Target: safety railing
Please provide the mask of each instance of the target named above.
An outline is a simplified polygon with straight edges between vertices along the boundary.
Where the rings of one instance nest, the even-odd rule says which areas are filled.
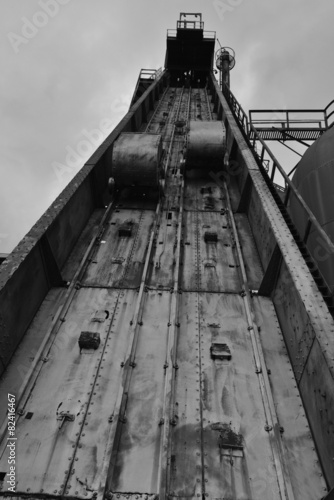
[[[252,135],[252,140],[250,143],[254,150],[255,141],[258,141],[258,146],[255,154],[267,172],[268,176],[275,187],[280,186],[279,191],[284,194],[283,202],[286,207],[289,201],[293,195],[298,203],[300,205],[306,216],[306,226],[303,234],[299,234],[301,241],[306,245],[312,229],[316,231],[329,252],[334,254],[334,244],[320,225],[318,221],[302,197],[298,190],[292,182],[272,152],[261,137],[254,126],[250,123],[250,131]],[[279,183],[276,181],[279,176]],[[284,187],[282,185],[282,181],[283,179]],[[264,166],[264,161],[267,164]]]
[[[223,94],[227,100],[231,108],[233,113],[244,131],[247,137],[249,133],[249,127],[248,118],[246,113],[233,94],[228,86],[223,82],[222,85],[222,90]]]
[[[329,128],[334,125],[334,100],[332,100],[325,108],[325,112],[326,118],[327,128]]]
[[[203,31],[203,39],[207,40],[212,39],[210,40],[215,40],[216,36],[216,32],[214,31]],[[167,39],[176,38],[177,36],[177,32],[179,32],[175,29],[168,29],[167,32]]]
[[[249,111],[249,121],[255,128],[272,127],[278,127],[286,129],[291,129],[295,128],[302,129],[319,129],[322,131],[326,130],[334,123],[334,99],[323,109],[275,109],[271,110],[257,109]]]
[[[158,69],[141,69],[139,78],[141,79],[150,80],[154,80],[158,78],[161,74],[162,73],[162,69],[161,67]]]
[[[204,28],[204,22],[202,21],[179,20],[178,22],[177,20],[177,29],[199,29],[203,30]]]

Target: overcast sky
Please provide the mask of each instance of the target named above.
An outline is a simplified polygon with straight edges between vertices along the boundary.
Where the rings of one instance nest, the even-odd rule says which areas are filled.
[[[231,88],[246,111],[255,108],[323,108],[334,96],[333,28],[334,0],[0,0],[1,32],[0,56],[1,60],[0,91],[1,121],[0,252],[10,252],[71,179],[98,145],[98,141],[110,132],[126,112],[141,68],[158,68],[164,64],[167,28],[175,28],[180,12],[202,12],[206,30],[215,30],[221,45],[233,47],[236,53],[236,65],[231,75]],[[92,151],[83,151],[82,143],[90,135],[92,144]],[[92,130],[99,130],[101,135],[92,136]]]

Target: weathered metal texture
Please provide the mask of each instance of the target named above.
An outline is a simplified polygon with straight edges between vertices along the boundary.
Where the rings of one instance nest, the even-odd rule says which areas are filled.
[[[198,85],[198,79],[201,79],[201,86],[205,85],[207,73],[211,70],[213,63],[215,39],[215,33],[203,31],[203,24],[200,30],[198,23],[189,29],[187,25],[178,24],[176,31],[172,30],[167,33],[167,47],[165,61],[165,66],[171,73],[173,85],[177,85],[177,82],[188,85],[190,84],[189,74],[185,79],[184,72],[189,72],[191,66],[192,80],[192,84]]]
[[[300,302],[300,295],[304,290],[306,284],[300,280],[297,291],[294,287],[290,271],[284,264],[282,269],[273,298],[292,363],[312,430],[319,455],[327,480],[330,485],[334,476],[333,449],[334,449],[333,418],[334,407],[333,398],[334,347],[333,342],[334,326],[330,315],[325,304],[321,304],[315,307],[311,299],[306,305],[307,311]]]
[[[36,313],[39,306],[49,289],[48,279],[43,265],[42,256],[38,246],[35,246],[25,257],[15,277],[14,273],[14,269],[12,269],[13,274],[10,283],[1,290],[0,296],[1,300],[0,311],[1,363],[0,369],[2,373],[8,364],[14,351],[18,345],[27,326]],[[27,296],[25,290],[30,290]],[[7,262],[4,262],[1,267],[5,266]]]
[[[334,354],[334,347],[331,333],[334,327],[334,322],[322,297],[278,208],[273,199],[242,133],[233,115],[213,78],[210,85],[214,96],[215,107],[218,114],[221,108],[228,135],[232,134],[236,142],[236,156],[240,170],[239,176],[242,180],[240,187],[245,184],[246,177],[250,176],[252,189],[250,202],[248,211],[249,219],[264,270],[266,270],[271,258],[270,249],[274,250],[276,243],[279,247],[285,264],[279,268],[278,283],[285,283],[283,288],[277,285],[273,291],[273,298],[284,337],[292,357],[300,349],[299,344],[291,346],[291,325],[285,320],[289,315],[288,305],[292,295],[296,297],[297,307],[294,314],[299,315],[298,322],[300,331],[304,332],[309,326],[314,332],[314,336],[321,347],[323,353],[321,362],[325,364],[324,369],[329,374],[324,379],[324,390],[328,393],[332,393],[334,389],[334,368],[333,364]],[[328,460],[331,453],[331,444],[327,437],[327,430],[319,425],[319,417],[312,411],[313,405],[313,397],[304,384],[300,383],[304,404],[316,442],[324,443],[323,448],[320,444],[318,449],[328,484],[332,487],[334,474],[327,474],[332,470],[333,462]]]
[[[167,211],[162,219],[160,225],[158,233],[155,242],[155,252],[150,271],[150,276],[148,282],[148,286],[163,289],[171,289],[173,282],[173,270],[176,244],[177,224],[176,213],[173,211]]]
[[[285,338],[289,348],[290,359],[297,381],[299,381],[302,375],[306,359],[315,337],[315,333],[309,320],[307,312],[301,303],[298,291],[291,283],[291,277],[285,264],[283,264],[282,272],[280,274],[274,296],[274,302],[278,310],[284,307],[285,315],[281,319],[281,327],[285,334]]]
[[[224,156],[226,152],[226,131],[223,123],[218,121],[189,121],[189,128],[186,155],[186,168],[212,169],[223,168],[224,164]]]
[[[258,376],[255,371],[255,367],[251,341],[242,297],[238,295],[201,294],[199,304],[201,339],[200,349],[202,357],[203,428],[204,476],[207,481],[206,490],[210,498],[220,498],[222,489],[225,496],[232,498],[258,498],[262,495],[266,498],[279,498],[279,494],[275,481],[268,478],[272,473],[275,479],[270,438],[265,429],[266,421]],[[210,356],[210,346],[212,342],[224,342],[231,348],[231,361],[212,360]],[[219,438],[223,429],[228,430],[227,439],[221,443]],[[263,476],[267,476],[266,482],[262,483]]]
[[[5,253],[0,253],[0,265],[2,264],[9,254]]]
[[[178,368],[176,376],[175,401],[170,417],[174,427],[172,431],[172,442],[170,458],[171,464],[171,473],[169,489],[169,496],[183,498],[195,498],[198,494],[202,495],[203,462],[201,436],[201,382],[199,324],[199,316],[197,300],[197,294],[186,294],[182,295],[180,314],[181,323],[180,328],[182,334],[178,336],[177,349],[177,362]]]
[[[258,289],[263,278],[263,272],[259,257],[258,251],[254,240],[249,222],[246,214],[234,214],[235,219],[242,250],[248,280],[248,284],[251,290],[256,290]]]
[[[198,290],[205,291],[219,292],[233,291],[238,293],[240,289],[238,270],[233,251],[233,244],[228,223],[227,218],[224,212],[200,212],[187,211],[185,215],[183,266],[182,279],[182,289],[190,291]],[[217,233],[217,242],[205,241],[204,236],[207,231],[212,231]]]
[[[3,425],[7,426],[7,413],[8,393],[17,395],[24,380],[32,365],[34,359],[43,340],[45,333],[45,326],[52,322],[55,312],[58,308],[64,293],[64,289],[58,288],[54,288],[49,291],[23,339],[13,355],[5,371],[2,375],[0,381],[1,390],[0,391],[0,429]]]
[[[104,213],[104,209],[95,209],[92,214],[74,246],[61,271],[63,279],[67,282],[70,282],[73,278],[81,262],[85,255],[87,248],[87,242],[92,240],[98,229],[99,224],[102,218]]]
[[[305,153],[298,165],[293,177],[293,182],[309,207],[329,237],[334,241],[333,195],[334,175],[334,149],[333,145],[334,133],[334,128],[332,127],[319,138]],[[334,292],[334,255],[327,249],[327,245],[317,233],[311,230],[310,236],[306,244],[332,292]],[[290,196],[289,207],[292,218],[298,230],[303,234],[307,224],[307,217],[294,195]]]
[[[87,392],[86,397],[87,403],[85,416],[81,420],[81,432],[76,438],[70,465],[67,469],[67,479],[64,493],[82,498],[91,497],[95,491],[100,493],[103,489],[106,478],[106,471],[109,464],[111,449],[110,435],[112,422],[119,417],[114,414],[116,401],[124,376],[124,370],[122,364],[125,360],[130,334],[130,325],[133,315],[133,308],[137,295],[132,291],[109,291],[107,296],[105,290],[81,290],[80,293],[98,297],[102,308],[107,297],[113,298],[113,308],[109,308],[110,315],[106,322],[98,327],[105,331],[103,339],[104,343],[103,350],[100,355],[99,363],[91,361],[93,370],[91,378],[85,375]]]
[[[92,187],[88,182],[84,182],[78,189],[75,196],[73,196],[63,208],[61,216],[56,218],[53,222],[52,226],[46,233],[55,258],[59,268],[62,268],[70,252],[87,222],[94,209],[95,204],[94,199],[94,195],[92,192]],[[67,244],[62,244],[63,240]]]
[[[284,450],[288,461],[292,488],[297,498],[320,498],[324,495],[325,485],[317,455],[314,449],[314,444],[305,411],[291,366],[287,348],[285,342],[272,301],[267,298],[254,296],[253,300],[256,323],[259,328],[260,336],[278,417]],[[304,474],[307,469],[307,475]]]
[[[189,181],[186,185],[185,200],[185,210],[192,210],[196,209],[210,211],[221,211],[225,206],[224,199],[219,182],[220,179],[216,172],[213,171],[209,173],[209,182],[206,175],[199,171],[191,171],[186,174]]]
[[[54,330],[41,355],[42,360],[22,400],[22,413],[17,422],[18,481],[17,492],[27,497],[97,498],[154,500],[168,498],[207,498],[313,500],[322,496],[324,486],[296,386],[277,321],[281,322],[285,338],[293,331],[294,346],[301,339],[305,354],[309,339],[314,338],[299,385],[307,400],[307,384],[318,391],[308,410],[318,426],[312,429],[326,454],[333,442],[325,443],[320,421],[331,431],[332,396],[326,390],[331,387],[328,361],[332,354],[331,347],[320,357],[315,342],[321,329],[321,344],[329,340],[329,319],[321,314],[321,327],[317,331],[319,298],[315,288],[314,303],[303,302],[314,290],[307,279],[307,272],[290,247],[285,253],[290,280],[273,295],[278,315],[270,298],[251,297],[247,289],[257,285],[271,257],[270,252],[279,242],[282,253],[291,244],[280,217],[272,208],[272,202],[245,144],[241,142],[242,169],[250,165],[251,198],[246,206],[257,215],[249,217],[253,240],[245,213],[232,215],[230,197],[236,210],[239,186],[245,185],[246,175],[231,175],[228,192],[221,192],[224,185],[208,176],[180,175],[178,167],[184,140],[166,129],[165,149],[170,151],[162,213],[148,201],[123,198],[105,214],[97,229],[97,212],[91,216],[89,226],[76,246],[66,268],[66,275],[79,282],[70,297],[64,288],[50,293],[38,313],[0,386],[3,392],[19,390],[17,371],[29,355],[29,347],[41,345],[60,309],[62,314],[58,332]],[[190,104],[196,92],[178,88],[169,111],[170,119],[193,117],[198,110]],[[100,344],[97,349],[79,349],[78,341],[82,331],[100,334]],[[162,119],[171,92],[167,92],[151,125]],[[227,345],[229,356],[212,356],[214,343]],[[290,321],[288,303],[293,301],[297,312],[304,309],[308,312]],[[6,471],[7,454],[2,453],[0,471]],[[131,231],[119,234],[119,228],[131,221]],[[162,257],[159,242],[165,240],[166,247]],[[205,241],[205,232],[215,233],[215,237]],[[284,490],[290,479],[293,493]],[[72,267],[86,272],[83,279]],[[265,231],[258,231],[259,221],[263,222]],[[323,421],[316,416],[321,408]],[[326,388],[325,398],[318,388]],[[114,259],[125,258],[124,265]],[[275,429],[265,424],[275,422]],[[88,263],[83,265],[83,253]]]
[[[87,492],[98,472],[105,454],[103,449],[107,442],[108,428],[108,419],[112,413],[112,395],[121,381],[122,371],[120,366],[112,362],[110,356],[114,359],[123,355],[126,344],[126,330],[123,335],[114,335],[112,328],[123,307],[119,303],[122,293],[90,289],[78,291],[62,327],[55,339],[23,414],[20,418],[16,429],[18,465],[19,470],[17,491],[22,493],[41,492],[52,495],[65,493],[72,464],[76,462],[77,478],[75,490]],[[98,350],[80,353],[78,338],[82,329],[99,332],[101,337],[101,344]],[[92,321],[96,310],[102,309],[108,312],[104,322]],[[62,423],[59,417],[63,410],[75,415],[74,421]],[[84,460],[75,461],[77,450],[84,444],[85,449]],[[87,476],[87,471],[81,476],[80,469],[87,463],[91,475]],[[133,292],[128,291],[126,305],[133,297]],[[108,380],[114,380],[115,384],[107,390]],[[28,412],[34,413],[31,419],[26,418]],[[1,463],[0,468],[5,470],[5,465]],[[52,390],[52,398],[50,401],[50,390]]]
[[[249,205],[248,216],[249,221],[260,257],[262,266],[266,271],[277,243],[277,236],[284,231],[291,244],[295,244],[292,236],[286,227],[282,217],[282,222],[284,225],[281,230],[278,222],[274,228],[268,215],[263,208],[263,202],[267,200],[263,194],[254,188],[256,184],[261,186],[262,182],[262,175],[258,172],[252,173],[251,179],[253,184],[252,194]],[[273,211],[279,218],[280,214],[279,209],[273,205]],[[268,190],[266,194],[270,194]]]
[[[127,130],[137,131],[143,121],[147,120],[148,115],[168,82],[168,74],[164,71],[147,91],[142,95],[125,116],[45,213],[0,266],[0,336],[4,342],[0,367],[0,373],[2,373],[51,286],[48,267],[48,258],[41,254],[40,240],[46,235],[54,259],[60,268],[64,265],[66,260],[79,236],[86,224],[95,206],[104,206],[103,194],[106,189],[109,174],[108,167],[109,163],[106,158],[108,151],[121,132]],[[20,315],[18,320],[17,310],[12,306],[14,300],[15,304],[20,304]],[[25,293],[28,288],[30,293]]]
[[[113,145],[111,174],[115,181],[116,187],[129,186],[158,188],[161,175],[160,166],[162,151],[162,142],[161,135],[148,133],[122,133]]]
[[[309,354],[302,378],[299,384],[300,389],[303,395],[308,394],[310,401],[308,401],[308,410],[309,418],[315,423],[313,430],[317,448],[324,470],[326,477],[334,478],[334,466],[333,462],[334,454],[334,422],[333,418],[334,406],[334,393],[331,389],[333,382],[333,377],[328,368],[327,361],[325,358],[325,354],[319,341],[316,338],[311,348]],[[332,339],[334,334],[332,330],[331,337]]]
[[[128,396],[128,402],[124,420],[122,424],[119,447],[110,459],[115,462],[113,478],[109,478],[112,492],[127,492],[158,493],[159,462],[158,457],[162,427],[159,423],[162,416],[163,392],[163,385],[165,374],[165,367],[167,334],[169,318],[169,309],[171,297],[170,292],[163,292],[155,290],[147,292],[142,314],[140,332],[136,353],[136,365],[133,370],[133,380]]]
[[[112,217],[109,221],[106,229],[99,240],[94,253],[82,281],[82,285],[87,286],[135,288],[139,286],[145,259],[145,255],[147,240],[154,218],[154,211],[144,211],[121,209],[116,209]],[[125,223],[129,223],[132,227],[132,237],[127,237],[119,236],[119,228]]]

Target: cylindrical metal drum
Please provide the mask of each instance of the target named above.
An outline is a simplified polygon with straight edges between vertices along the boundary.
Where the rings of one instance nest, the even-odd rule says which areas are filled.
[[[299,163],[293,178],[293,182],[309,207],[330,239],[334,242],[334,136],[334,127],[332,127],[319,138],[306,152]],[[307,244],[309,250],[312,256],[317,263],[326,281],[332,292],[334,292],[334,255],[326,247],[326,245],[315,229],[311,229]],[[301,234],[305,233],[307,225],[307,220],[306,213],[292,194],[290,202],[290,212],[293,220],[297,228]]]
[[[128,186],[159,188],[160,176],[160,165],[162,153],[162,140],[161,135],[157,134],[139,133],[122,133],[115,142],[113,147],[111,172],[117,188]]]
[[[189,128],[186,157],[186,168],[211,169],[223,168],[224,162],[224,156],[226,152],[226,132],[224,124],[220,121],[202,121],[190,121]]]

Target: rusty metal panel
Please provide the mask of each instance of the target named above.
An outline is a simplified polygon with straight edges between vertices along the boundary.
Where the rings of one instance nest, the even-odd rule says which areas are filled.
[[[253,290],[257,290],[261,283],[263,276],[263,272],[259,257],[259,254],[255,244],[247,216],[244,214],[235,213],[234,216],[242,249],[242,252],[247,275],[249,287]]]
[[[238,187],[238,178],[236,177],[236,173],[234,173],[228,176],[227,176],[226,180],[229,191],[231,205],[232,207],[233,213],[236,213],[238,209],[240,202],[240,195]]]
[[[144,133],[122,133],[115,142],[113,147],[112,158],[111,172],[117,186],[127,186],[131,185],[138,186],[149,186],[153,188],[157,188],[159,183],[160,175],[160,164],[162,152],[162,138],[160,134]]]
[[[99,366],[95,365],[91,381],[87,379],[89,402],[87,408],[88,412],[81,422],[81,433],[76,439],[76,446],[72,456],[73,458],[68,474],[68,494],[74,494],[83,499],[93,495],[94,491],[99,492],[103,489],[106,478],[105,474],[111,457],[112,441],[111,443],[112,428],[117,397],[122,386],[124,374],[124,368],[122,367],[127,351],[129,340],[130,323],[132,319],[134,306],[136,298],[136,294],[133,290],[109,292],[108,296],[114,298],[115,304],[114,310],[110,309],[110,324],[106,323],[104,329],[110,328],[108,338],[104,334],[105,342],[105,350]],[[105,293],[99,291],[100,297],[106,299]]]
[[[180,202],[180,183],[179,178],[174,175],[168,175],[166,179],[165,190],[168,194],[165,198],[163,204],[163,209],[167,211],[170,210],[177,210],[179,206]]]
[[[205,490],[210,498],[280,498],[276,483],[276,478],[269,436],[265,429],[266,422],[258,375],[256,373],[247,320],[242,297],[234,294],[208,294],[200,294],[199,304],[201,351],[203,414],[203,439]],[[210,346],[213,342],[225,343],[231,350],[231,360],[211,359]]]
[[[305,411],[291,366],[287,350],[272,301],[263,297],[253,297],[256,318],[262,345],[279,422],[285,455],[289,469],[289,473],[293,490],[296,500],[321,498],[324,494],[326,485],[321,473],[321,469],[318,460]],[[312,386],[308,385],[308,390]]]
[[[199,494],[202,498],[202,464],[201,431],[200,382],[200,366],[199,343],[198,338],[199,334],[197,293],[183,293],[181,302],[180,319],[181,317],[180,333],[177,343],[177,362],[178,368],[176,377],[175,400],[171,413],[171,422],[173,423],[171,457],[170,496],[181,498],[194,498]]]
[[[158,492],[159,463],[157,459],[161,436],[161,424],[159,424],[162,415],[163,393],[163,387],[165,372],[166,351],[170,301],[171,294],[167,292],[160,292],[155,290],[147,292],[141,320],[142,324],[140,328],[139,337],[136,353],[136,365],[133,369],[131,386],[128,395],[128,402],[125,415],[125,420],[119,430],[121,433],[119,447],[112,459],[115,463],[111,485],[112,492],[123,493],[130,491],[149,494]]]
[[[88,492],[96,480],[99,485],[99,469],[105,456],[108,431],[108,419],[112,413],[112,403],[116,396],[117,388],[121,381],[121,367],[115,361],[125,353],[127,340],[126,329],[123,335],[115,335],[113,330],[109,331],[117,315],[124,313],[119,304],[120,296],[126,292],[88,289],[78,291],[61,329],[58,333],[33,389],[16,429],[18,466],[19,470],[17,492],[36,494],[41,492],[51,495],[62,492],[71,474],[71,464],[75,462],[77,480],[72,487],[78,496]],[[92,331],[100,332],[101,344],[98,350],[80,353],[78,342],[80,331],[88,327]],[[109,312],[108,317],[103,323],[90,321],[96,310],[102,308]],[[67,412],[74,416],[73,421],[63,421],[62,416]],[[135,293],[128,291],[127,300],[131,303]],[[81,476],[81,470],[86,465],[90,469]],[[85,453],[76,454],[82,446]],[[111,387],[107,387],[110,380],[114,381]],[[27,419],[29,412],[34,415]],[[5,465],[0,464],[1,471]]]
[[[289,351],[291,363],[298,382],[302,375],[305,362],[315,337],[315,333],[309,321],[308,315],[304,305],[301,301],[298,290],[293,286],[292,279],[288,269],[285,264],[283,264],[273,299],[276,308],[279,314],[280,323]]]
[[[334,423],[333,419],[334,409],[334,386],[333,375],[330,371],[325,355],[328,343],[323,351],[318,339],[315,339],[309,353],[306,365],[301,379],[299,385],[304,402],[307,407],[308,415],[313,424],[313,433],[321,461],[326,477],[334,478]],[[332,364],[334,359],[332,356]],[[332,330],[332,337],[334,333]]]
[[[199,214],[195,212],[186,212],[185,215],[183,268],[182,277],[182,289],[192,291],[199,289],[205,291],[240,291],[240,286],[238,270],[238,265],[235,259],[233,248],[233,244],[226,214],[223,210],[222,212],[203,212]],[[205,242],[204,237],[207,231],[211,231],[217,232],[218,242]]]
[[[202,174],[196,171],[186,173],[188,181],[185,188],[184,206],[185,210],[196,210],[219,211],[225,208],[224,195],[222,194],[222,190],[219,183],[220,179],[219,174],[212,172],[210,176],[211,178],[208,183],[207,176],[204,179]]]
[[[151,227],[154,217],[154,211],[143,211],[122,209],[114,212],[110,220],[106,230],[103,234],[84,276],[82,283],[87,286],[110,286],[117,287],[121,286],[130,288],[139,286],[144,262],[146,247]],[[126,222],[131,222],[133,228],[131,237],[119,237],[118,231],[120,226]]]
[[[238,138],[239,155],[247,166],[239,176],[242,184],[248,171],[253,184],[249,218],[262,263],[266,267],[275,245],[279,244],[289,272],[287,281],[281,276],[273,299],[277,309],[277,318],[270,299],[248,296],[248,285],[256,288],[261,275],[261,267],[245,214],[235,214],[238,231],[234,232],[233,219],[225,210],[226,204],[218,178],[191,171],[180,177],[178,169],[185,137],[178,134],[171,148],[162,221],[156,235],[148,281],[142,282],[139,294],[135,289],[140,283],[154,216],[152,200],[120,198],[86,270],[86,274],[71,303],[18,422],[18,493],[36,498],[44,495],[84,499],[156,500],[164,470],[169,469],[168,497],[179,500],[196,498],[248,500],[281,500],[281,470],[291,478],[293,495],[287,494],[288,500],[310,500],[321,498],[324,487],[295,381],[277,322],[278,316],[288,342],[291,334],[295,369],[302,370],[297,355],[305,360],[300,386],[328,474],[332,476],[332,469],[328,464],[333,446],[331,413],[333,409],[331,360],[334,356],[330,342],[332,320],[323,309],[311,283],[277,207],[273,206],[267,189],[244,139]],[[41,312],[8,373],[8,380],[2,379],[2,388],[20,386],[14,381],[16,364],[29,355],[29,345],[37,345],[58,307],[44,303]],[[182,97],[169,109],[165,100],[160,103],[153,128],[164,118],[166,131],[164,147],[169,148],[178,103],[186,118],[190,93],[179,88],[175,94]],[[99,333],[100,343],[97,349],[79,349],[80,332]],[[84,234],[68,264],[68,272],[72,274],[85,245],[91,242],[90,231]],[[176,214],[181,202],[180,184],[184,178],[186,195],[183,226],[176,228]],[[176,229],[181,230],[182,255],[179,284],[175,257]],[[238,199],[237,178],[230,176],[229,193],[236,209]],[[284,431],[269,426],[265,426],[269,410],[273,411]],[[255,367],[256,350],[263,352],[266,360]],[[119,234],[119,229],[131,219],[131,231]],[[242,246],[238,263],[234,245],[239,239]],[[171,286],[173,274],[176,280],[173,294],[163,289]],[[235,122],[228,130],[237,136],[240,132]],[[197,112],[194,102],[189,101],[190,116]],[[243,275],[242,257],[246,260],[247,282]],[[282,452],[276,442],[283,443],[283,458],[276,456]],[[6,470],[3,454],[0,471]],[[175,366],[174,361],[174,340],[177,345]],[[49,297],[63,299],[65,294]]]
[[[1,361],[0,366],[0,375],[7,366],[15,350],[19,344],[28,326],[34,317],[42,303],[50,288],[47,271],[43,262],[43,256],[39,246],[35,245],[20,264],[15,265],[15,258],[11,259],[11,254],[1,266],[0,273],[3,269],[5,276],[7,272],[6,264],[8,259],[8,265],[11,275],[5,285],[0,291],[0,330],[1,350],[0,357]]]
[[[189,127],[186,156],[186,162],[187,168],[202,168],[206,169],[223,168],[224,164],[224,157],[226,150],[226,132],[224,124],[220,121],[208,121],[198,120],[200,121],[189,120]]]
[[[266,213],[263,208],[260,197],[257,191],[253,188],[251,196],[248,213],[249,222],[252,229],[257,248],[260,256],[263,268],[266,269],[271,257],[273,251],[277,242],[273,233],[271,225]]]
[[[100,209],[96,209],[92,214],[73,248],[71,253],[65,263],[61,271],[64,280],[69,281],[73,278],[86,251],[89,244],[93,238],[94,234],[97,229],[105,211],[106,210]]]
[[[14,394],[18,394],[20,387],[31,367],[35,356],[43,340],[46,330],[46,325],[50,325],[65,292],[63,288],[55,288],[50,290],[41,305],[30,326],[22,340],[18,348],[15,352],[6,370],[1,378],[0,403],[0,428],[7,416],[7,401],[8,393]]]
[[[94,209],[94,200],[90,180],[88,177],[76,190],[75,195],[70,198],[62,210],[61,216],[56,217],[52,225],[47,229],[46,234],[54,256],[59,268],[63,267],[79,236],[90,217]]]
[[[177,214],[173,211],[166,212],[163,212],[162,218],[156,239],[156,243],[154,257],[152,263],[148,285],[160,288],[168,288],[172,287],[173,281],[173,274],[177,228]]]

